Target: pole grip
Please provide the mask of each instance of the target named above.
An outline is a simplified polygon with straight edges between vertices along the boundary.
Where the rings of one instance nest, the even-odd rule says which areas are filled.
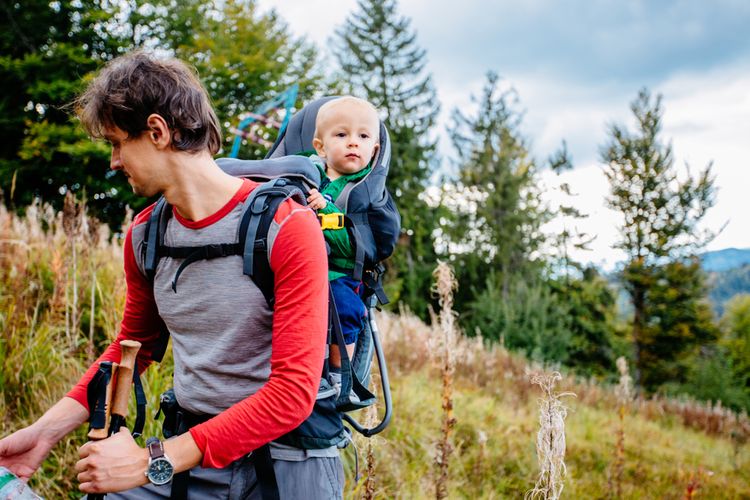
[[[135,367],[137,353],[141,346],[141,343],[133,340],[124,340],[120,342],[121,352],[121,360],[117,372],[116,381],[113,398],[111,414],[127,417],[129,395]]]
[[[111,365],[111,373],[110,378],[105,390],[105,418],[104,427],[100,428],[93,428],[89,431],[88,436],[89,440],[93,441],[100,440],[107,438],[112,405],[112,397],[114,382],[118,368],[118,364],[113,362]]]

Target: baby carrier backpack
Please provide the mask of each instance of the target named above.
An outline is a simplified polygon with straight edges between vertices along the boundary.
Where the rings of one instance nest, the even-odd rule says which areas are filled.
[[[341,387],[336,389],[331,382],[326,359],[313,412],[298,428],[276,440],[280,443],[306,449],[320,449],[332,446],[344,447],[351,439],[342,419],[353,429],[368,437],[381,432],[389,423],[393,411],[387,369],[374,313],[378,302],[384,304],[389,302],[382,288],[383,260],[391,255],[396,245],[400,229],[400,217],[393,201],[385,186],[391,150],[386,127],[380,123],[380,151],[368,175],[356,183],[348,184],[334,203],[346,214],[343,218],[355,247],[355,267],[351,276],[364,284],[363,300],[368,310],[366,321],[359,335],[351,361],[347,354],[335,305],[329,288],[329,312],[328,345],[339,349],[341,356]],[[163,197],[157,202],[147,223],[143,248],[144,266],[148,278],[153,280],[159,260],[166,256],[183,260],[174,277],[172,287],[177,290],[180,275],[192,262],[235,255],[243,256],[243,273],[252,279],[261,291],[272,310],[274,304],[273,276],[268,259],[272,242],[266,237],[277,207],[289,197],[304,206],[310,188],[319,188],[321,175],[310,159],[296,154],[311,149],[317,111],[323,103],[336,97],[326,97],[310,103],[295,114],[264,160],[217,159],[217,163],[226,173],[263,183],[248,196],[238,230],[237,242],[195,247],[168,247],[164,245],[164,235],[172,210]],[[385,413],[380,422],[372,428],[364,428],[348,412],[364,408],[375,403],[377,398],[368,388],[371,377],[371,368],[375,357],[378,362]],[[258,454],[267,462],[256,466],[264,498],[274,498],[275,479],[263,481],[260,472],[274,476],[267,444]],[[164,328],[152,358],[160,362],[167,347],[169,332]],[[170,417],[166,412],[176,404],[168,390],[162,398],[162,408],[165,412],[165,424]],[[350,398],[352,392],[358,397]]]

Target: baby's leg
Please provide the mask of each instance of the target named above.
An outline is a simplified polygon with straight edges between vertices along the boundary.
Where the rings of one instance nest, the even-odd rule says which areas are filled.
[[[335,344],[330,345],[329,364],[331,367],[340,368],[341,364],[341,355],[337,345]],[[351,360],[354,353],[356,342],[354,343],[346,344],[346,351],[349,358]]]
[[[330,282],[333,296],[336,306],[346,347],[346,351],[350,360],[353,356],[358,335],[362,329],[367,312],[365,307],[357,292],[360,283],[348,277],[342,277]],[[331,367],[341,367],[341,357],[339,349],[335,343],[330,346],[330,354],[329,361]]]

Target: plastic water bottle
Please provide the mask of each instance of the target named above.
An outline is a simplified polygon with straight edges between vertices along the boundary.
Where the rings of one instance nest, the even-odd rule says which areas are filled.
[[[42,498],[34,493],[24,482],[14,475],[11,471],[4,467],[0,467],[0,500],[42,500]]]

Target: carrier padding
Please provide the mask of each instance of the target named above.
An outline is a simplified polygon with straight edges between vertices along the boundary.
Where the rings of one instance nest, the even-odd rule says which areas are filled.
[[[309,158],[301,156],[286,156],[277,158],[258,160],[242,160],[234,158],[220,158],[215,161],[223,171],[233,176],[249,178],[259,182],[263,182],[278,178],[284,178],[297,181],[307,189],[320,187],[321,181],[321,175],[320,171]]]

